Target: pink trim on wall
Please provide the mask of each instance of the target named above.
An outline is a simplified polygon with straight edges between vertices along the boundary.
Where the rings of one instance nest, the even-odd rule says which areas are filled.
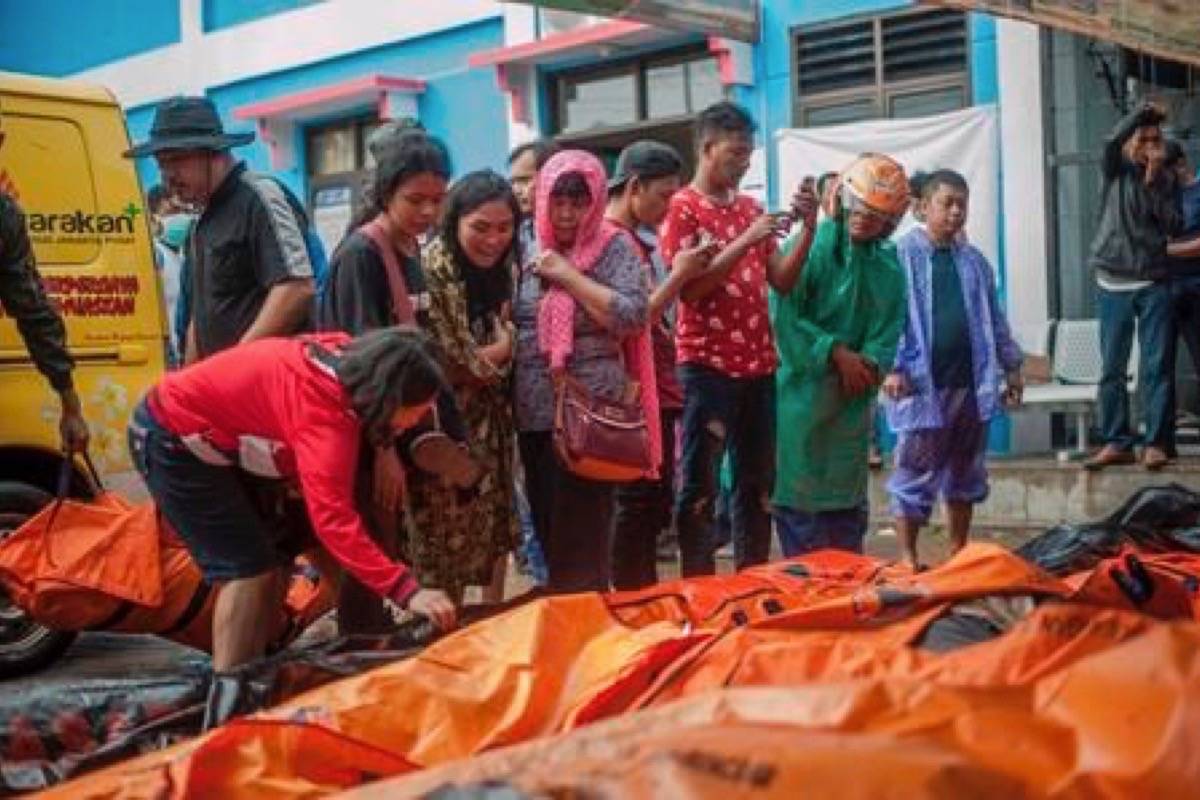
[[[241,120],[268,118],[292,114],[327,103],[363,96],[366,101],[382,102],[374,94],[394,91],[423,92],[427,86],[424,80],[392,77],[379,74],[372,74],[341,83],[328,85],[235,108],[232,116]]]
[[[468,65],[475,68],[521,62],[534,62],[545,57],[583,47],[602,44],[650,29],[652,27],[642,23],[618,19],[551,35],[536,41],[478,52],[468,57]]]
[[[513,122],[522,123],[529,123],[528,99],[526,93],[518,86],[511,84],[509,72],[509,66],[505,64],[497,64],[496,69],[497,83],[500,89],[509,95],[511,102],[511,118]]]
[[[723,85],[730,86],[736,83],[736,67],[729,43],[721,37],[709,36],[707,41],[709,51],[716,57],[721,81]]]

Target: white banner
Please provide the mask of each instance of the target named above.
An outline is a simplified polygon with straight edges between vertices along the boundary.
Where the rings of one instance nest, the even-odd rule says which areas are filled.
[[[900,161],[908,173],[946,168],[959,172],[967,179],[971,190],[967,235],[999,272],[999,228],[1000,220],[998,111],[993,104],[922,118],[890,120],[875,120],[808,129],[785,129],[776,133],[779,161],[779,173],[777,207],[782,208],[805,175],[819,176],[827,171],[840,171],[855,159],[859,153],[870,151],[884,153]],[[901,234],[915,223],[910,216],[902,223],[897,235]]]

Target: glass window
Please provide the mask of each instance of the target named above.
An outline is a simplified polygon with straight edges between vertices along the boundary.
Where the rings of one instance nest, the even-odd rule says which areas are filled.
[[[367,146],[371,136],[385,123],[382,121],[374,120],[364,122],[359,128],[360,134],[360,145],[364,163],[364,168],[371,169],[375,168],[375,160]]]
[[[687,67],[690,98],[690,111],[699,112],[708,106],[725,99],[724,86],[721,79],[718,62],[714,57],[688,62]]]
[[[917,92],[911,92],[893,95],[889,100],[890,112],[889,116],[893,118],[912,118],[939,114],[963,108],[965,104],[962,87],[956,86]]]
[[[725,97],[725,91],[717,59],[706,50],[693,49],[627,61],[623,69],[609,65],[604,68],[565,73],[554,78],[557,104],[558,133],[571,133],[603,127],[614,127],[642,121],[670,119],[697,112]]]
[[[847,102],[818,107],[810,107],[805,110],[805,125],[812,127],[848,123],[877,117],[875,100],[855,100]]]
[[[310,173],[314,175],[328,175],[354,171],[357,167],[357,140],[356,129],[352,122],[343,126],[328,128],[314,132],[310,139],[309,162]]]
[[[647,113],[650,118],[659,118],[684,114],[688,112],[687,82],[688,84],[687,65],[682,63],[650,67],[646,72]]]
[[[649,66],[646,70],[647,119],[657,119],[697,112],[724,98],[724,88],[721,82],[717,61],[713,58],[703,58],[689,61]]]
[[[635,74],[631,71],[622,73],[584,79],[577,82],[563,82],[564,131],[573,132],[601,126],[628,124],[638,120],[637,100],[637,88]]]
[[[931,115],[961,108],[970,103],[969,38],[968,15],[954,10],[907,11],[843,23],[806,26],[793,30],[796,80],[795,116],[800,125],[836,124],[871,118],[907,118]]]

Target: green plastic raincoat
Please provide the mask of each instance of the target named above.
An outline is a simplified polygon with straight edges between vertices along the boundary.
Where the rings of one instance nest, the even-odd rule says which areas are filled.
[[[809,512],[848,510],[863,504],[867,497],[869,440],[872,428],[873,390],[852,398],[843,394],[829,358],[835,344],[842,344],[878,365],[881,377],[891,369],[906,313],[906,281],[892,242],[885,240],[862,244],[851,243],[843,220],[821,222],[800,279],[790,294],[772,296],[772,312],[780,364],[776,377],[777,405],[777,470],[773,504]]]

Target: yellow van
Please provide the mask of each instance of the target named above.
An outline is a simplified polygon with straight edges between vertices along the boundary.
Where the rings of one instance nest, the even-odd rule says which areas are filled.
[[[133,162],[121,156],[130,145],[124,115],[112,94],[100,87],[0,72],[0,129],[5,135],[0,150],[0,190],[15,198],[26,213],[27,228],[45,288],[65,319],[69,348],[76,361],[74,380],[91,433],[90,453],[98,471],[120,481],[132,474],[124,433],[131,408],[164,371],[166,359],[166,319],[143,195]],[[12,319],[0,318],[0,535],[48,500],[54,491],[61,465],[58,398],[33,364]],[[47,633],[22,623],[0,597],[0,675],[5,672],[5,662],[27,657],[36,643],[26,639]]]

